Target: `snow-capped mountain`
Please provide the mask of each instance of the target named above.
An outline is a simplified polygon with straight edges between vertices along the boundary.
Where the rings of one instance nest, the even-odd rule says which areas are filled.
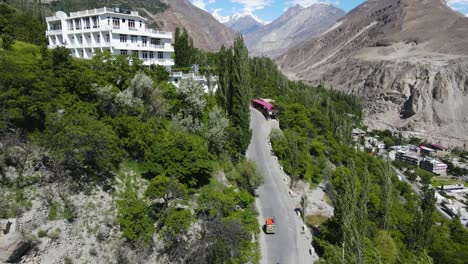
[[[215,19],[229,27],[235,31],[240,33],[244,35],[251,33],[257,30],[267,24],[267,23],[255,15],[250,12],[238,13],[233,14],[235,15],[229,16],[223,16],[219,14],[220,13],[216,11],[212,14]]]

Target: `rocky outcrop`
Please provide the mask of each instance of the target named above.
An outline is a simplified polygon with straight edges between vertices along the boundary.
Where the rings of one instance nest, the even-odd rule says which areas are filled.
[[[236,33],[232,30],[218,21],[209,13],[195,6],[189,0],[163,0],[169,6],[164,12],[152,15],[151,16],[158,25],[161,30],[175,32],[175,28],[185,28],[193,40],[194,46],[205,51],[214,51],[219,50],[222,45],[229,47],[233,44]]]
[[[300,43],[316,36],[327,29],[346,13],[342,10],[328,4],[320,3],[306,8],[296,5],[287,10],[282,16],[265,26],[249,34],[245,34],[245,40],[251,54],[256,55],[265,55],[273,58],[282,54],[289,48]]]
[[[19,259],[27,252],[30,247],[30,244],[20,232],[13,232],[6,235],[0,237],[0,262],[11,262]]]
[[[468,138],[468,96],[467,92],[468,60],[468,20],[448,7],[441,0],[391,0],[387,1],[369,0],[349,13],[328,30],[319,36],[293,48],[280,57],[277,61],[282,70],[290,77],[297,80],[304,80],[312,84],[321,84],[361,96],[364,100],[368,124],[372,127],[417,130],[427,134],[460,139],[466,142]]]

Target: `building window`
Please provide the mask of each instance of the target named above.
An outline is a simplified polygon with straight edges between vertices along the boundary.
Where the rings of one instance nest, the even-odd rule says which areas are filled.
[[[120,29],[120,19],[118,18],[113,18],[113,27],[118,29],[119,27]]]
[[[120,35],[120,42],[124,43],[127,42],[127,35]]]
[[[99,33],[96,37],[96,42],[99,43],[100,43],[100,37]]]
[[[148,59],[148,52],[147,51],[143,51],[142,54],[142,58],[144,59]]]
[[[128,25],[129,29],[135,29],[135,20],[133,20],[129,19],[128,21]]]
[[[131,43],[137,43],[138,38],[137,37],[137,36],[132,35],[131,38]]]
[[[75,28],[76,30],[80,30],[81,28],[81,20],[79,19],[75,19]]]
[[[95,17],[92,17],[93,27],[94,28],[99,28],[99,20],[97,16],[93,16]]]
[[[127,56],[128,55],[128,51],[126,50],[120,50],[120,55],[124,55]]]
[[[81,35],[79,38],[79,44],[82,44],[83,42],[83,38]]]
[[[142,46],[145,47],[147,46],[147,37],[142,37]]]
[[[159,39],[151,38],[151,44],[154,45],[161,45],[161,39]]]
[[[125,23],[127,21],[124,19],[122,19],[122,23]]]
[[[158,59],[164,59],[164,53],[162,52],[158,52]]]
[[[150,51],[149,54],[150,59],[153,59],[154,57],[154,52],[152,51]]]
[[[81,52],[81,57],[84,58],[84,50],[80,50]]]
[[[85,29],[90,29],[90,19],[91,18],[87,17],[83,19],[85,20],[84,21]]]
[[[73,20],[69,20],[68,22],[67,20],[68,30],[74,30],[73,25]]]
[[[110,38],[109,34],[106,34],[106,42],[110,42]]]
[[[142,25],[142,21],[139,21],[140,27],[141,29]]]
[[[107,17],[108,25],[109,27],[111,22],[111,21],[110,17]]]

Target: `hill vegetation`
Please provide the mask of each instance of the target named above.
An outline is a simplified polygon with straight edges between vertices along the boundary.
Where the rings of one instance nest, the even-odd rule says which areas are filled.
[[[266,58],[254,58],[251,62],[252,85],[255,95],[260,97],[273,98],[280,111],[279,117],[281,130],[273,130],[270,136],[273,149],[285,170],[292,179],[292,185],[300,179],[310,183],[312,187],[323,181],[327,183],[327,194],[331,197],[334,207],[334,217],[314,228],[314,246],[321,257],[321,263],[466,263],[468,231],[461,225],[459,217],[449,222],[435,210],[434,190],[427,186],[423,188],[422,197],[418,197],[407,184],[398,179],[388,163],[367,153],[355,150],[350,139],[351,129],[359,125],[362,117],[360,100],[353,96],[320,87],[309,87],[302,84],[288,81],[277,69],[276,65]]]
[[[279,108],[282,132],[272,133],[273,147],[285,169],[295,180],[303,179],[315,185],[323,180],[329,181],[328,191],[335,205],[335,217],[320,225],[316,243],[324,263],[461,263],[467,259],[467,232],[456,220],[448,222],[434,212],[434,192],[427,187],[421,200],[407,185],[399,181],[385,162],[362,152],[356,152],[350,145],[350,131],[362,118],[360,101],[352,96],[287,80],[268,58],[249,58],[242,38],[238,37],[232,48],[222,48],[220,52],[194,56],[192,60],[219,76],[219,90],[215,93],[204,93],[203,87],[193,81],[182,81],[177,88],[167,82],[168,72],[162,67],[144,67],[138,58],[99,53],[90,61],[73,59],[65,48],[48,50],[40,37],[44,26],[40,20],[31,19],[30,26],[11,17],[28,15],[0,3],[0,21],[11,21],[8,27],[0,27],[2,43],[0,51],[0,149],[0,219],[30,217],[34,220],[45,217],[39,226],[32,225],[22,232],[31,234],[31,243],[39,244],[40,239],[60,240],[60,230],[43,231],[49,221],[56,225],[66,222],[65,228],[85,222],[85,236],[72,241],[90,246],[87,262],[98,262],[99,254],[123,262],[139,262],[120,251],[125,248],[145,261],[156,256],[175,263],[258,263],[260,258],[258,245],[251,240],[260,230],[254,205],[254,191],[263,180],[253,163],[245,160],[244,154],[250,140],[248,105],[251,97],[269,97],[275,99]],[[79,201],[88,197],[101,200],[108,210],[101,211],[93,205],[82,206]],[[30,215],[38,202],[47,214]],[[111,251],[102,250],[106,244],[114,244],[116,249]],[[102,228],[114,228],[118,230],[111,236]],[[100,216],[110,220],[98,223]],[[176,54],[185,45],[176,46]],[[96,214],[84,222],[89,213]]]
[[[43,42],[39,46],[21,41],[26,39],[19,21],[8,30],[2,29],[2,37],[11,37],[8,46],[3,39],[0,51],[0,102],[1,108],[0,133],[2,145],[0,186],[2,195],[1,218],[21,217],[30,211],[33,203],[44,202],[49,213],[48,221],[68,221],[71,225],[83,218],[77,201],[67,197],[102,189],[115,199],[115,210],[109,214],[115,215],[121,241],[131,248],[155,248],[157,240],[163,242],[163,248],[157,248],[160,253],[172,262],[219,263],[220,259],[232,263],[257,263],[259,259],[257,244],[250,241],[252,236],[260,232],[253,203],[253,191],[262,179],[253,165],[245,160],[244,155],[251,134],[246,134],[243,145],[239,147],[231,133],[239,133],[238,126],[240,121],[233,122],[234,115],[226,115],[226,106],[217,102],[214,94],[205,94],[202,86],[192,81],[183,81],[176,87],[168,83],[168,73],[164,67],[144,67],[137,57],[115,56],[109,53],[99,53],[90,61],[73,59],[66,48],[48,50]],[[247,54],[242,39],[238,39],[232,55],[239,63],[247,63]],[[19,11],[1,3],[1,19],[6,20],[11,13],[22,15]],[[38,20],[34,20],[37,25],[26,29],[43,35],[43,24]],[[232,101],[236,108],[248,107],[248,97]],[[50,189],[49,199],[35,197],[36,190]],[[242,89],[249,89],[245,84],[249,75],[244,71],[237,81],[243,83]],[[223,184],[213,178],[214,174],[229,178],[229,184]],[[98,233],[96,239],[106,239],[104,234]],[[233,84],[232,91],[239,89],[240,84]],[[249,123],[248,115],[242,122]]]

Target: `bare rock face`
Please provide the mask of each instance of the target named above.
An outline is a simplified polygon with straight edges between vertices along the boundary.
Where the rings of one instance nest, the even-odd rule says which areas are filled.
[[[162,30],[174,32],[176,28],[187,29],[189,35],[193,38],[194,46],[205,51],[218,51],[222,45],[228,47],[232,45],[236,34],[235,32],[215,19],[212,15],[205,11],[196,7],[189,0],[163,0],[169,6],[166,11],[151,16]]]
[[[385,1],[369,0],[353,10],[320,36],[291,49],[276,60],[283,71],[290,77],[297,80],[305,80],[312,84],[321,84],[361,96],[364,100],[369,125],[377,128],[388,127],[420,131],[427,134],[459,139],[466,142],[468,137],[468,19],[446,6],[443,0],[391,0]]]
[[[328,4],[321,3],[305,8],[297,5],[289,9],[279,18],[267,25],[251,33],[245,35],[245,40],[251,54],[256,55],[265,55],[273,58],[279,56],[291,47],[316,36],[331,26],[340,18],[345,15],[344,11]]]
[[[17,232],[13,232],[6,235],[0,237],[0,262],[11,262],[17,260],[23,256],[27,252],[30,247],[30,243],[25,239],[21,233]]]

